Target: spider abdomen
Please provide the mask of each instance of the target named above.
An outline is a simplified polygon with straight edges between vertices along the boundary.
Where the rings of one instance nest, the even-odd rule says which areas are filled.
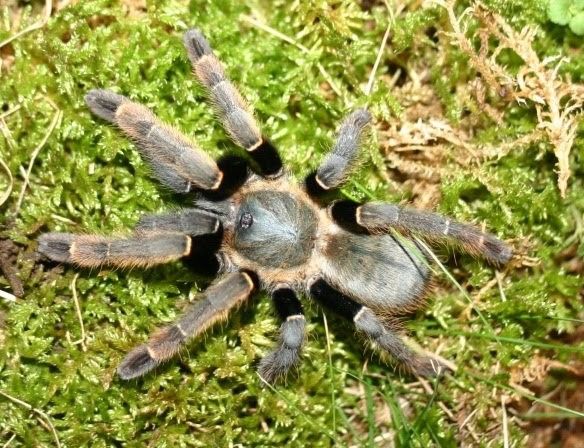
[[[424,293],[430,278],[428,262],[414,242],[405,238],[398,238],[388,234],[373,235],[352,233],[340,229],[328,237],[323,249],[323,255],[320,259],[321,269],[325,278],[334,286],[364,305],[387,312],[392,309],[401,309],[413,307]]]
[[[317,223],[317,218],[314,210],[303,201],[288,192],[268,190],[252,191],[246,195],[240,205],[236,219],[233,244],[235,249],[243,256],[263,267],[284,269],[301,265],[310,258],[316,237]]]

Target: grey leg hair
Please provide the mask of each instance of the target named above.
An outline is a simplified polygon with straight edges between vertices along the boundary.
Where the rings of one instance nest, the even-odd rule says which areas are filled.
[[[155,332],[146,344],[140,345],[127,354],[118,368],[118,375],[125,380],[141,376],[175,355],[189,340],[199,335],[218,321],[226,319],[230,310],[244,302],[248,298],[255,287],[251,276],[244,272],[235,272],[227,275],[212,284],[204,293],[200,294],[199,300],[193,305],[174,323]]]
[[[281,325],[280,330],[280,334],[278,343],[274,350],[261,360],[258,369],[260,376],[269,383],[273,383],[280,378],[285,376],[291,368],[298,364],[305,335],[305,319],[301,305],[293,290],[286,288],[282,288],[275,291],[272,296],[277,311],[279,315],[284,321]]]
[[[220,226],[220,221],[213,216],[198,209],[187,209],[165,214],[155,214],[143,215],[140,219],[135,230],[138,232],[175,232],[192,236],[195,236],[214,233],[218,231]]]
[[[360,304],[334,288],[323,279],[318,279],[308,286],[310,295],[328,308],[346,318],[353,321],[357,329],[366,335],[382,349],[388,352],[406,368],[416,374],[424,376],[434,376],[444,371],[446,367],[437,360],[417,353],[410,349],[401,339],[397,333],[385,327],[377,316],[367,307]]]
[[[123,267],[147,267],[158,264],[166,263],[180,258],[189,254],[191,250],[191,239],[189,235],[173,234],[145,234],[127,238],[114,238],[95,235],[79,235],[67,233],[45,233],[39,239],[38,252],[52,260],[59,262],[75,264],[82,267],[95,268],[104,265]]]
[[[512,251],[510,247],[490,233],[483,232],[474,226],[457,222],[438,214],[430,213],[386,203],[374,202],[361,205],[356,210],[356,220],[358,224],[372,231],[394,228],[399,231],[406,232],[419,232],[421,236],[434,240],[441,241],[448,240],[458,245],[463,249],[471,254],[484,257],[491,262],[500,265],[505,264],[512,258]]]
[[[358,152],[364,128],[371,121],[371,114],[365,109],[358,109],[345,118],[340,127],[335,145],[333,149],[325,158],[319,167],[316,174],[316,180],[323,189],[327,190],[340,186],[348,176],[358,161]]]
[[[208,92],[219,116],[226,130],[236,143],[249,151],[253,151],[262,144],[262,137],[259,127],[243,98],[228,78],[221,63],[215,55],[209,43],[199,30],[193,29],[187,32],[184,37],[184,42],[195,73],[198,79]]]
[[[415,352],[406,345],[397,333],[388,329],[382,324],[377,316],[368,307],[362,307],[360,311],[354,316],[353,320],[357,329],[362,332],[381,348],[389,353],[404,366],[415,374],[426,377],[430,377],[438,375],[445,372],[448,368],[442,363],[436,359],[421,355]]]
[[[135,141],[142,156],[151,166],[155,176],[160,182],[178,193],[187,193],[195,187],[210,190],[218,188],[221,182],[223,175],[214,160],[201,150],[177,130],[161,122],[149,109],[137,103],[132,102],[124,96],[105,90],[91,90],[85,97],[87,104],[96,115],[119,126],[121,130]]]

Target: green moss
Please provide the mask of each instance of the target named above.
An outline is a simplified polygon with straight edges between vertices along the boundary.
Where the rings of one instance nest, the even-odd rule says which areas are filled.
[[[553,0],[549,2],[548,11],[548,15],[551,21],[557,24],[562,25],[567,25],[570,21],[571,16],[570,9],[572,4],[572,0]]]
[[[573,247],[584,256],[582,231],[584,138],[580,132],[573,150],[574,173],[566,200],[561,200],[555,186],[554,158],[537,144],[475,169],[453,171],[443,182],[440,210],[464,221],[477,220],[504,238],[527,239],[539,265],[509,270],[500,290],[491,288],[476,306],[488,324],[475,313],[465,314],[468,299],[448,281],[442,279],[428,307],[412,320],[413,339],[430,350],[442,345],[441,355],[459,365],[458,373],[434,385],[435,394],[428,393],[375,357],[363,354],[362,344],[341,321],[329,316],[332,366],[330,370],[321,311],[309,305],[310,335],[298,374],[274,390],[263,388],[255,373],[255,363],[273,345],[278,323],[264,294],[192,346],[189,352],[140,381],[122,382],[115,375],[116,366],[127,351],[143,341],[153,328],[174,318],[191,295],[205,288],[209,280],[197,277],[179,263],[147,271],[77,271],[71,268],[42,269],[31,259],[39,233],[50,229],[110,233],[133,227],[141,213],[178,206],[177,198],[157,188],[132,145],[114,129],[91,117],[82,99],[86,91],[98,87],[112,88],[152,107],[159,115],[192,135],[213,156],[236,150],[214,119],[184,55],[180,34],[193,25],[206,33],[298,179],[314,168],[329,146],[338,121],[349,108],[364,101],[360,87],[366,82],[387,23],[387,12],[381,5],[364,12],[353,1],[254,2],[254,15],[304,45],[306,52],[250,25],[242,16],[253,12],[241,2],[226,0],[210,2],[167,0],[148,3],[147,12],[133,11],[113,0],[81,1],[55,14],[46,27],[16,39],[3,54],[13,54],[14,61],[2,74],[0,89],[3,110],[21,107],[5,118],[10,138],[0,137],[0,155],[16,177],[14,193],[2,209],[2,237],[16,241],[23,251],[17,260],[27,295],[12,304],[0,303],[0,390],[48,413],[63,446],[232,446],[320,446],[343,445],[376,446],[383,432],[393,431],[397,446],[457,446],[461,431],[442,408],[456,412],[461,404],[482,411],[473,424],[476,431],[486,434],[494,422],[487,409],[501,410],[492,394],[506,385],[513,367],[528,364],[536,352],[567,362],[582,346],[567,346],[549,336],[572,331],[582,317],[581,278],[571,274],[557,257],[564,248]],[[380,76],[387,73],[386,59],[398,56],[434,67],[429,76],[449,120],[454,123],[467,111],[451,93],[457,83],[471,82],[475,75],[459,53],[444,50],[441,61],[428,59],[419,48],[445,45],[445,40],[431,41],[431,28],[444,30],[444,16],[438,9],[406,12],[398,17],[390,44],[393,51],[381,61]],[[0,439],[15,437],[12,446],[45,446],[53,443],[52,433],[38,423],[37,415],[0,396]],[[379,173],[386,167],[373,138],[363,165],[345,192],[356,199],[398,199],[410,193],[391,189]],[[479,131],[476,141],[495,144],[502,139],[518,137],[536,125],[532,111],[516,106],[506,113],[504,125]],[[464,255],[450,264],[457,280],[472,294],[493,278],[494,269]],[[545,3],[487,1],[488,5],[512,20],[514,24],[546,24]],[[22,206],[16,217],[12,214],[22,182],[18,169],[27,166],[34,147],[43,139],[55,114],[52,101],[64,115],[38,156]],[[404,107],[384,83],[378,83],[369,102],[378,120],[389,120],[401,115]],[[541,54],[554,55],[570,41],[544,29],[538,42]],[[70,286],[77,273],[76,287],[84,323],[87,352],[77,343],[81,333]],[[34,22],[43,5],[41,1],[23,11],[21,27]],[[575,80],[584,79],[583,63],[575,61],[561,68]],[[316,63],[320,63],[342,93],[340,97],[331,93]],[[0,25],[0,41],[11,35],[8,8]],[[512,442],[519,445],[526,435],[510,420]],[[0,289],[10,290],[1,276]]]
[[[580,36],[584,35],[584,2],[580,0],[550,0],[548,8],[548,16],[551,21],[559,25],[569,25],[570,30],[577,35]]]

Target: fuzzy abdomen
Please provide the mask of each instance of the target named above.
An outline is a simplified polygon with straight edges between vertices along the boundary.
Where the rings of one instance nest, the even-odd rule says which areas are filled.
[[[355,234],[339,229],[334,234],[328,235],[319,264],[325,279],[338,289],[362,304],[387,313],[393,309],[400,310],[412,308],[423,295],[429,281],[430,271],[427,260],[414,242],[408,239],[396,237],[388,234],[377,235]]]

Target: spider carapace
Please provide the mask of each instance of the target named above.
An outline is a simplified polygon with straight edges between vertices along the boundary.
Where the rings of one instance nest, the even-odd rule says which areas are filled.
[[[262,133],[248,106],[226,75],[223,67],[200,30],[186,32],[184,43],[198,80],[205,88],[218,116],[234,142],[247,150],[248,158],[229,156],[215,162],[184,135],[162,122],[147,108],[111,91],[91,90],[85,98],[94,114],[114,124],[135,141],[142,156],[160,183],[175,192],[196,197],[192,206],[172,213],[143,216],[130,237],[119,238],[63,233],[46,233],[39,238],[39,252],[51,259],[84,267],[117,266],[150,266],[192,256],[208,261],[218,277],[176,322],[155,332],[147,342],[130,351],[117,370],[121,378],[128,379],[141,376],[177,353],[188,341],[228,315],[229,311],[241,304],[256,290],[263,289],[269,294],[282,321],[278,345],[259,363],[260,376],[272,383],[297,364],[305,336],[305,319],[299,296],[309,296],[353,322],[356,328],[413,373],[428,376],[440,373],[446,367],[439,360],[412,350],[401,339],[392,317],[419,305],[429,282],[430,270],[426,250],[411,234],[433,241],[448,241],[468,252],[482,256],[496,264],[505,264],[512,256],[510,248],[491,234],[436,214],[382,202],[360,204],[346,200],[330,200],[355,167],[362,135],[371,118],[367,110],[359,109],[349,114],[339,128],[336,143],[317,169],[298,185],[284,169],[277,150]]]

